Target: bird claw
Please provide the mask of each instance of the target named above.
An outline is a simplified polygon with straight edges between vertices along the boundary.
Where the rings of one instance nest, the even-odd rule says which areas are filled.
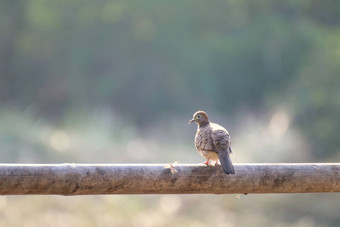
[[[207,165],[208,166],[213,166],[210,162],[209,158],[206,162],[202,163],[203,164]]]

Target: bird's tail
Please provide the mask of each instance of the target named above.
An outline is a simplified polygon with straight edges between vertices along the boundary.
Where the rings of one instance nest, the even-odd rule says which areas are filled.
[[[233,153],[232,148],[230,145],[228,151],[230,152],[228,153]]]
[[[218,156],[223,169],[226,174],[235,174],[235,171],[229,155],[229,152],[227,151],[223,151],[225,152],[218,152]]]

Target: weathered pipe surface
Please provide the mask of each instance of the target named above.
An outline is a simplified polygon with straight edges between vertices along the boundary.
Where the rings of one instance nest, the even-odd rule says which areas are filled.
[[[307,164],[234,164],[236,175],[226,175],[220,166],[206,166],[202,164],[174,164],[173,168],[168,164],[40,164],[0,164],[0,194],[7,195],[49,194],[68,195],[115,194],[183,194],[206,193],[220,194],[243,193],[305,193],[328,192],[340,192],[340,163],[309,163]]]

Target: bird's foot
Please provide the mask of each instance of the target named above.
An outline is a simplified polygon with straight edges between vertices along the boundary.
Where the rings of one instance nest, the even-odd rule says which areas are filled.
[[[201,164],[204,164],[208,166],[212,166],[212,164],[211,164],[209,159],[205,162]]]

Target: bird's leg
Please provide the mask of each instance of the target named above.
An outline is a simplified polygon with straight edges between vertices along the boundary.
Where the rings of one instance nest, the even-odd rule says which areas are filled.
[[[202,164],[206,164],[207,166],[211,166],[210,159],[206,159],[208,160]]]

